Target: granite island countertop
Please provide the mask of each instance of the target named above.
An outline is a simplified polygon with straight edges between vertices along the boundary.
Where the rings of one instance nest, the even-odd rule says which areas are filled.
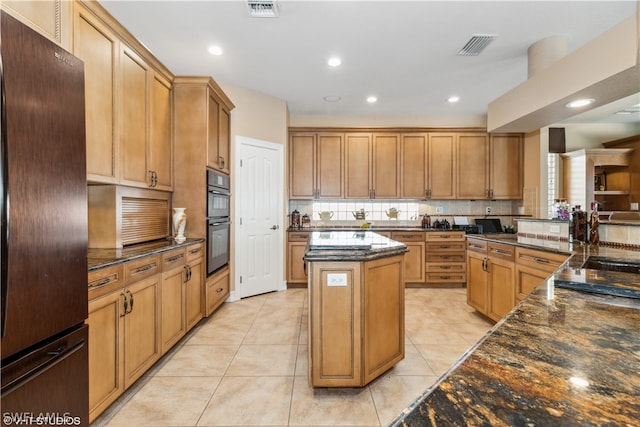
[[[315,231],[311,232],[303,259],[306,261],[366,261],[405,253],[408,247],[404,244],[381,235],[372,231],[360,231]]]
[[[564,281],[579,283],[600,283],[640,291],[640,275],[581,268],[589,256],[640,262],[640,251],[568,243],[563,248],[548,248],[521,242],[511,236],[493,235],[474,235],[473,237],[532,248],[572,254],[571,258],[552,276],[498,323],[433,385],[404,410],[390,425],[395,426],[465,426],[472,425],[509,426],[604,425],[627,426],[638,425],[640,415],[640,299],[599,294],[561,287]]]

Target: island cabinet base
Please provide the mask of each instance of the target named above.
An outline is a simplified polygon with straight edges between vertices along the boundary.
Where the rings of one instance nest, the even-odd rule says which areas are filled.
[[[404,254],[367,261],[326,261],[310,262],[309,295],[309,384],[314,387],[361,387],[371,382],[404,358],[405,351],[404,334]]]

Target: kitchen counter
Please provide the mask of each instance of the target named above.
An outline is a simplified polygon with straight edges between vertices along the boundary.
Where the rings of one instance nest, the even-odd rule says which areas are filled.
[[[502,243],[574,254],[559,270],[496,325],[428,390],[408,407],[392,422],[391,426],[472,425],[546,426],[551,425],[637,425],[640,411],[640,299],[565,289],[565,283],[582,284],[590,291],[593,283],[629,291],[633,295],[640,296],[640,275],[581,268],[589,257],[633,263],[640,263],[640,251],[567,243],[561,248],[548,248],[530,243],[522,243],[512,236],[496,235],[474,235],[474,237]]]
[[[88,270],[90,271],[109,266],[119,263],[134,260],[146,256],[188,246],[195,243],[204,242],[203,238],[192,238],[180,243],[176,243],[174,239],[170,238],[125,247],[112,249],[92,248],[88,248]]]
[[[371,231],[356,230],[358,231],[314,231],[311,233],[303,259],[306,261],[359,261],[372,260],[380,258],[403,254],[407,251],[406,245]]]

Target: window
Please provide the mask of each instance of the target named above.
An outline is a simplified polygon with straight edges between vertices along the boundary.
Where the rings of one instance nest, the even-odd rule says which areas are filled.
[[[548,153],[547,158],[547,181],[547,200],[548,218],[552,218],[556,217],[555,206],[555,200],[557,199],[558,191],[558,170],[557,166],[558,158],[558,154],[554,153]]]

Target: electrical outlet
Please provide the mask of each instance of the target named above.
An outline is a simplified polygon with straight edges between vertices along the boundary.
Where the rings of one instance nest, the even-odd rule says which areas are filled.
[[[444,213],[444,207],[437,207],[435,208],[435,212],[436,214],[440,214]]]
[[[488,205],[485,209],[485,213],[486,215],[490,215],[491,213],[491,207],[489,206]]]

